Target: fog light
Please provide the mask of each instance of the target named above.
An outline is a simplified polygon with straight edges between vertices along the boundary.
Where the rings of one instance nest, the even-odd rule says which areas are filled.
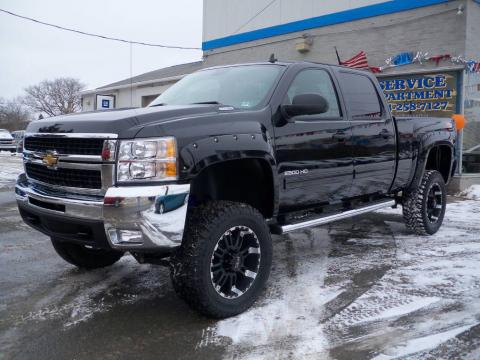
[[[108,230],[108,235],[112,244],[117,245],[139,245],[143,244],[143,236],[140,231],[126,230],[121,230],[112,228]]]

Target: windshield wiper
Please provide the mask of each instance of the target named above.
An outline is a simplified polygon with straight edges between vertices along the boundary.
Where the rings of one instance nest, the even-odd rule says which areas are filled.
[[[222,104],[217,101],[205,101],[203,102],[199,102],[191,103],[192,105],[195,104],[211,104],[220,105]]]
[[[149,107],[161,106],[165,106],[167,104],[163,103],[159,103],[159,104],[150,105]]]

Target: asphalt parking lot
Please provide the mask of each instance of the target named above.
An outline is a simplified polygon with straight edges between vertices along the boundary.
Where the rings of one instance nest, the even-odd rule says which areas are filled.
[[[48,238],[24,225],[18,215],[12,190],[16,173],[21,171],[20,158],[0,154],[0,359],[231,359],[458,359],[480,359],[480,201],[451,198],[444,225],[434,237],[415,237],[403,227],[400,209],[388,210],[342,222],[274,238],[274,266],[267,290],[251,310],[234,318],[216,321],[199,316],[177,298],[170,283],[168,269],[152,265],[139,265],[128,255],[112,267],[88,272],[79,270],[62,261],[55,253]]]

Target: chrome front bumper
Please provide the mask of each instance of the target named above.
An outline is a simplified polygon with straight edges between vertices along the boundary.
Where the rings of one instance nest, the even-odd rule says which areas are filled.
[[[109,246],[114,249],[126,251],[168,251],[179,246],[182,240],[186,217],[190,188],[190,184],[177,184],[153,186],[109,187],[104,198],[93,198],[88,196],[56,193],[42,190],[31,185],[27,180],[24,173],[17,180],[15,192],[18,205],[21,209],[32,210],[37,214],[59,218],[66,223],[73,220],[77,223],[83,221],[102,221]]]

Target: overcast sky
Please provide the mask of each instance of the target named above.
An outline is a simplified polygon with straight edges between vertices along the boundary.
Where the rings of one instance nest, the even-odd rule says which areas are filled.
[[[130,77],[130,52],[128,44],[87,37],[51,28],[16,18],[0,12],[0,96],[9,99],[22,94],[24,88],[43,80],[58,77],[74,77],[80,79],[90,89]],[[54,0],[0,0],[0,8],[44,21],[93,33],[144,42],[192,47],[201,47],[202,33],[202,0],[90,0],[76,1]],[[176,64],[199,60],[202,54],[200,50],[182,50],[155,48],[133,45],[133,75]]]

